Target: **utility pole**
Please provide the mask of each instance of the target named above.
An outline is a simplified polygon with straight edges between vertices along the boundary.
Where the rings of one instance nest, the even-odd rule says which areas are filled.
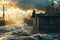
[[[5,24],[5,17],[4,19],[5,15],[5,5],[3,5],[2,9],[3,7],[3,12],[2,23],[3,27]]]
[[[4,19],[5,15],[5,8],[3,4],[3,20],[6,20]]]
[[[0,21],[0,26],[4,26],[5,24],[5,8],[6,0],[2,0],[1,2],[2,6],[2,12],[3,14],[1,18],[3,19],[1,20]]]

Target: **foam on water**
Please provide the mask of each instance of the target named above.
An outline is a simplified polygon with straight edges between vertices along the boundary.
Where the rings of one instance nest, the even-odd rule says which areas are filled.
[[[30,32],[23,27],[21,26],[10,25],[12,26],[6,26],[0,27],[0,40],[3,40],[4,38],[4,40],[8,38],[14,38],[27,34],[25,35],[30,35]]]
[[[57,40],[60,38],[60,34],[51,33],[49,34],[42,34],[38,33],[36,34],[32,34],[33,32],[33,27],[29,26],[25,26],[15,25],[10,25],[8,26],[9,25],[0,27],[0,40],[11,40],[9,39],[14,40],[27,40],[25,39],[30,40],[38,40],[42,39],[49,40],[49,39],[54,40],[56,39]]]

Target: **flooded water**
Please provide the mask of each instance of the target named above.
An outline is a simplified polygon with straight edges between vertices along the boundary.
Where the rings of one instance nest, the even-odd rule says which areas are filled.
[[[17,25],[12,25],[8,26],[1,26],[0,29],[0,40],[60,40],[60,34],[53,33],[45,34],[40,33],[34,34],[33,35],[33,30],[31,26],[25,26],[25,27]]]

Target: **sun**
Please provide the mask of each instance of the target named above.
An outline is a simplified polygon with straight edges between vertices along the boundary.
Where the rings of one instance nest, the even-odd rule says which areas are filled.
[[[4,19],[6,20],[6,24],[9,25],[17,23],[18,24],[23,24],[23,18],[22,15],[23,17],[23,13],[25,13],[25,12],[13,4],[12,3],[12,2],[5,0],[0,0],[0,17],[2,17],[3,13],[3,4],[4,6],[4,15],[5,13]],[[22,17],[22,18],[21,18],[21,17]]]

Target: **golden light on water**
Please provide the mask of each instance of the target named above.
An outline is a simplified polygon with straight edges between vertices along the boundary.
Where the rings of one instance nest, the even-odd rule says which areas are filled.
[[[4,4],[5,8],[5,16],[6,24],[18,24],[23,25],[24,24],[24,20],[22,20],[26,17],[24,16],[27,16],[26,11],[21,10],[21,9],[16,6],[12,4],[13,3],[9,1],[11,0],[6,1],[8,0],[0,0],[0,17],[1,17],[3,13],[3,9],[2,11],[3,7]]]
[[[24,22],[24,18],[29,18],[32,14],[32,10],[24,11],[19,8],[15,5],[14,6],[14,2],[13,4],[10,0],[0,0],[0,15],[4,14],[3,13],[3,10],[1,10],[3,5],[5,6],[5,16],[6,24],[15,24],[24,25],[25,23]]]

